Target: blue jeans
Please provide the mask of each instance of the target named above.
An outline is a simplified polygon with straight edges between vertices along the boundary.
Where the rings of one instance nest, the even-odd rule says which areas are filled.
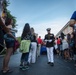
[[[23,63],[27,64],[28,60],[29,53],[22,53],[21,59],[21,63],[25,62]]]

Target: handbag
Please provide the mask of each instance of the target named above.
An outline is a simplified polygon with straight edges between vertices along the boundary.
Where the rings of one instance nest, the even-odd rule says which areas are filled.
[[[13,52],[14,52],[19,48],[20,44],[18,40],[15,40],[14,45]]]

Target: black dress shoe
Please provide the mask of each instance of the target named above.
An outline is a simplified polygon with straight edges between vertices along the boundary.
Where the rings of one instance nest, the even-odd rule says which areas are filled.
[[[46,63],[48,64],[52,63],[50,62]]]
[[[51,63],[51,66],[54,66],[54,63]]]

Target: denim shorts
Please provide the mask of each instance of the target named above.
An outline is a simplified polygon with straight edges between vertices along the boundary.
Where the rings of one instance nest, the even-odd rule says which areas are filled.
[[[9,41],[5,41],[7,49],[8,48],[14,47],[15,41],[13,40]]]

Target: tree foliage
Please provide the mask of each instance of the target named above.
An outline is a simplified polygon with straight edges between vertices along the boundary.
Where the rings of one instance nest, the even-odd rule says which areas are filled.
[[[16,17],[11,14],[11,12],[6,8],[9,6],[10,2],[6,0],[4,0],[4,6],[3,4],[4,8],[5,12],[6,10],[7,16],[7,17],[13,19],[13,28],[15,28],[17,26],[16,21],[17,23]]]
[[[16,24],[17,20],[16,22],[16,17],[12,15],[11,15],[9,10],[7,10],[7,17],[13,19],[13,27],[14,29],[17,25]]]
[[[17,37],[17,39],[19,42],[20,44],[21,40],[21,37]]]

